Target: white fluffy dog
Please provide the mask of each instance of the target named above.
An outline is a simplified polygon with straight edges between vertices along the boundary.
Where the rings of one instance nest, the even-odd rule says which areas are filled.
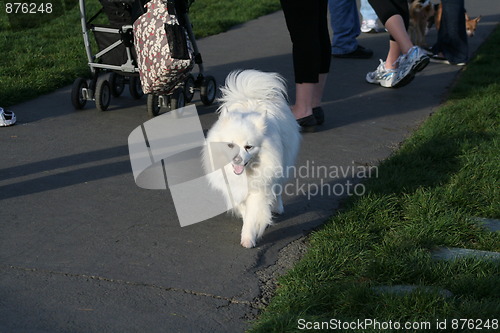
[[[207,144],[204,148],[203,158],[205,170],[209,173],[210,185],[224,195],[227,205],[239,216],[243,218],[243,225],[241,235],[241,246],[248,248],[254,247],[268,225],[272,224],[272,213],[284,213],[281,195],[283,182],[287,178],[287,174],[294,165],[300,144],[299,127],[291,111],[287,101],[286,86],[284,79],[276,73],[267,73],[255,70],[245,70],[231,72],[226,79],[225,86],[221,88],[222,95],[220,99],[221,105],[218,110],[219,118],[207,135]],[[210,173],[225,166],[226,173]]]

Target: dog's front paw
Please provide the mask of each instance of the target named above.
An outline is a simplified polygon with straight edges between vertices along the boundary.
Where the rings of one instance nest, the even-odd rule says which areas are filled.
[[[252,238],[246,238],[242,237],[241,240],[241,245],[246,248],[251,248],[255,247],[256,243]]]

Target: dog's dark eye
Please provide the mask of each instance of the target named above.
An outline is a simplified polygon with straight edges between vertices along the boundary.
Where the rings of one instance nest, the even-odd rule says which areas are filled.
[[[246,145],[245,144],[244,149],[248,151],[249,150],[253,148],[254,147],[250,145]]]
[[[232,143],[228,143],[227,145],[230,149],[234,148],[234,144]]]

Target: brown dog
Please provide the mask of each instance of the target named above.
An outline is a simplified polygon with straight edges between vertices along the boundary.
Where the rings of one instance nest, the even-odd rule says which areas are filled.
[[[476,29],[479,22],[481,18],[481,16],[479,16],[473,19],[470,18],[467,13],[465,13],[466,27],[466,31],[468,36],[471,37],[474,35]],[[434,22],[435,25],[437,30],[439,30],[442,13],[442,5],[440,2],[436,9],[435,13]]]
[[[413,44],[424,48],[428,47],[425,38],[427,30],[427,23],[430,17],[434,16],[434,7],[430,0],[415,0],[411,2],[409,9],[410,15],[408,32],[413,43]]]

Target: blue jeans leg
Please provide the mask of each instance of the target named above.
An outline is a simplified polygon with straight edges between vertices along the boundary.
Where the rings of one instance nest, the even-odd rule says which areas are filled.
[[[464,0],[442,0],[442,9],[443,9],[441,21],[437,42],[433,47],[433,52],[436,54],[440,52],[452,63],[462,63],[468,61],[468,43],[465,24],[465,15]]]
[[[377,14],[376,13],[369,3],[368,0],[361,0],[360,3],[360,12],[363,20],[372,20],[376,21],[378,18]]]
[[[360,33],[360,25],[357,5],[355,0],[329,0],[330,22],[333,31],[332,46],[332,54],[346,54],[355,51],[358,46],[358,43],[356,39]]]

